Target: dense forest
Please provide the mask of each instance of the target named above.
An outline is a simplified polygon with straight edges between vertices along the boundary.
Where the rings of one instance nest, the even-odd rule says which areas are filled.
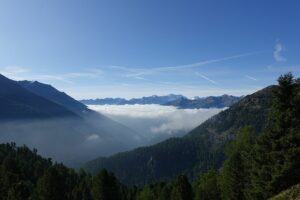
[[[110,172],[103,170],[92,176],[81,170],[76,171],[58,163],[54,163],[49,159],[43,158],[37,154],[37,150],[31,150],[25,146],[18,147],[13,143],[0,145],[0,200],[24,200],[28,199],[53,200],[125,200],[217,200],[225,199],[236,200],[262,200],[271,198],[280,199],[280,195],[285,195],[286,199],[300,197],[299,190],[300,174],[300,79],[295,79],[290,73],[279,77],[278,86],[274,93],[271,111],[268,118],[267,126],[263,129],[262,133],[258,133],[257,129],[247,125],[236,133],[237,137],[226,146],[226,160],[221,168],[217,170],[212,169],[200,174],[196,180],[191,181],[184,175],[179,174],[172,180],[136,186],[125,186]]]

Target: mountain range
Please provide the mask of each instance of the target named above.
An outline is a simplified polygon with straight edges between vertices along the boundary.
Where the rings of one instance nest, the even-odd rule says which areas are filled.
[[[246,96],[229,108],[214,116],[197,127],[185,136],[178,138],[172,138],[157,144],[151,146],[138,148],[134,150],[116,154],[109,157],[101,157],[87,163],[84,168],[91,173],[95,173],[104,168],[114,172],[121,181],[130,184],[144,184],[153,182],[166,180],[174,177],[179,174],[186,174],[192,179],[198,176],[199,173],[204,172],[211,168],[219,169],[225,159],[225,147],[228,142],[234,139],[238,131],[243,127],[247,125],[252,125],[259,133],[266,127],[268,114],[270,109],[274,90],[276,90],[276,86],[270,86],[253,94]]]
[[[9,142],[13,141],[21,145],[25,144],[33,148],[38,148],[43,155],[50,156],[58,161],[62,161],[67,164],[72,166],[76,166],[97,156],[102,155],[110,155],[117,152],[127,150],[139,146],[140,142],[138,134],[131,129],[103,115],[89,109],[83,104],[79,102],[62,92],[49,85],[37,82],[25,81],[13,81],[0,74],[0,118],[1,122],[0,127],[0,140],[3,142]]]
[[[242,97],[233,96],[229,95],[224,95],[220,96],[214,96],[204,97],[200,98],[200,97],[192,99],[184,98],[184,97],[176,99],[176,100],[168,102],[162,105],[176,106],[175,107],[183,109],[188,109],[211,108],[220,108],[229,107],[240,100]]]
[[[194,99],[190,99],[182,95],[169,94],[165,96],[159,96],[155,95],[146,97],[138,98],[133,98],[128,100],[123,98],[115,98],[93,99],[89,99],[81,100],[81,102],[87,105],[126,105],[126,104],[130,105],[139,104],[143,105],[148,104],[156,104],[170,106],[174,106],[178,108],[184,109],[188,108],[193,109],[198,108],[196,109],[203,108],[221,108],[228,107],[240,100],[243,97],[229,96],[231,95],[213,96],[205,97],[199,98],[201,97],[195,97]]]
[[[160,96],[154,95],[146,97],[138,98],[133,98],[128,100],[123,98],[114,98],[94,99],[87,99],[81,100],[82,103],[92,105],[123,105],[127,104],[131,105],[136,104],[143,104],[141,105],[150,104],[160,104],[160,105],[168,103],[176,100],[180,98],[187,98],[181,95],[170,94],[165,96]]]

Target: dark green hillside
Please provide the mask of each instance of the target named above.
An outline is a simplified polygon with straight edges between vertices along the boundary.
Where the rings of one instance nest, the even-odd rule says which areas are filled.
[[[271,106],[272,100],[272,93],[276,90],[276,86],[270,86],[253,94],[249,95],[245,97],[235,104],[228,109],[212,117],[190,132],[186,137],[205,137],[209,136],[216,140],[213,142],[221,142],[227,139],[231,139],[234,134],[242,127],[247,125],[251,125],[255,127],[257,131],[261,131],[265,128],[267,119],[268,112]]]
[[[228,141],[232,139],[241,127],[248,125],[254,126],[257,131],[261,131],[266,126],[267,115],[270,108],[272,96],[275,86],[271,86],[246,97],[236,104],[200,125],[183,138],[173,138],[152,146],[140,148],[127,152],[117,154],[107,158],[100,158],[87,163],[84,167],[90,172],[95,173],[104,168],[114,172],[123,182],[131,184],[142,184],[154,181],[168,179],[173,177],[181,173],[184,173],[193,178],[200,172],[205,171],[210,168],[220,168],[225,158],[224,153],[224,147]]]

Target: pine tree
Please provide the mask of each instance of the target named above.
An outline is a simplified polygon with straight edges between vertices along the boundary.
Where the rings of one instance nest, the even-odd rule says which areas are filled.
[[[171,198],[171,200],[192,200],[193,198],[193,193],[192,188],[186,176],[182,175],[179,175],[175,180],[172,185]]]
[[[194,183],[194,186],[195,200],[220,200],[221,198],[221,193],[219,183],[219,178],[217,173],[213,170],[209,170],[209,171],[201,175],[198,180]]]
[[[48,169],[45,173],[38,181],[37,187],[37,191],[38,195],[41,200],[51,200],[64,199],[68,199],[68,193],[66,180],[67,170],[63,165],[57,164]]]
[[[244,127],[237,136],[236,140],[230,143],[227,150],[227,159],[224,163],[221,175],[222,181],[222,195],[223,199],[234,200],[241,200],[246,199],[246,190],[250,183],[249,178],[250,180],[250,172],[252,156],[252,149],[254,145],[256,135],[254,129],[251,127]]]
[[[72,200],[92,200],[91,191],[90,189],[91,185],[91,177],[84,172],[86,171],[80,170],[78,173],[77,179],[75,183],[76,184],[73,189],[72,192]]]
[[[157,200],[157,198],[154,192],[153,185],[148,185],[150,186],[145,186],[141,192],[140,192],[138,196],[138,200]]]
[[[94,178],[93,176],[92,185],[92,195],[94,200],[119,200],[121,199],[120,188],[120,184],[116,178],[113,174],[106,171],[107,170],[102,170],[102,171],[98,173]]]
[[[31,182],[25,181],[21,181],[18,183],[13,185],[8,192],[8,196],[7,200],[29,200],[33,192],[34,187]]]
[[[300,149],[299,106],[299,81],[294,79],[292,74],[289,73],[282,76],[278,79],[279,86],[274,96],[274,100],[269,122],[269,127],[259,140],[256,146],[254,161],[253,166],[250,196],[249,199],[266,199],[295,184],[300,183]]]

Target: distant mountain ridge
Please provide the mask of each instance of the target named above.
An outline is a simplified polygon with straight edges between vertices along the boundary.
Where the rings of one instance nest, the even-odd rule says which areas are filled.
[[[192,108],[190,109],[198,108],[196,109],[203,108],[220,108],[229,107],[235,103],[236,103],[243,97],[239,97],[230,95],[224,95],[220,96],[213,96],[198,98],[192,99],[184,98],[180,98],[174,101],[169,102],[163,105],[168,105],[183,109]]]
[[[166,103],[174,101],[180,98],[187,98],[181,95],[169,94],[171,95],[160,96],[154,95],[146,97],[138,98],[133,98],[128,100],[123,98],[113,98],[95,99],[91,99],[81,100],[82,103],[92,105],[123,105],[127,104],[131,105],[136,104],[143,104],[141,105],[150,104],[166,104]]]
[[[129,100],[122,98],[113,98],[95,99],[91,99],[81,100],[81,102],[87,105],[126,105],[126,104],[130,105],[139,104],[143,105],[152,104],[156,104],[170,106],[174,106],[183,109],[188,108],[192,109],[197,108],[197,109],[202,108],[221,108],[228,107],[235,103],[239,101],[242,97],[233,96],[229,95],[215,96],[204,97],[200,98],[201,97],[195,97],[194,99],[190,99],[182,95],[169,94],[171,95],[159,96],[155,95],[147,97],[129,99]]]

